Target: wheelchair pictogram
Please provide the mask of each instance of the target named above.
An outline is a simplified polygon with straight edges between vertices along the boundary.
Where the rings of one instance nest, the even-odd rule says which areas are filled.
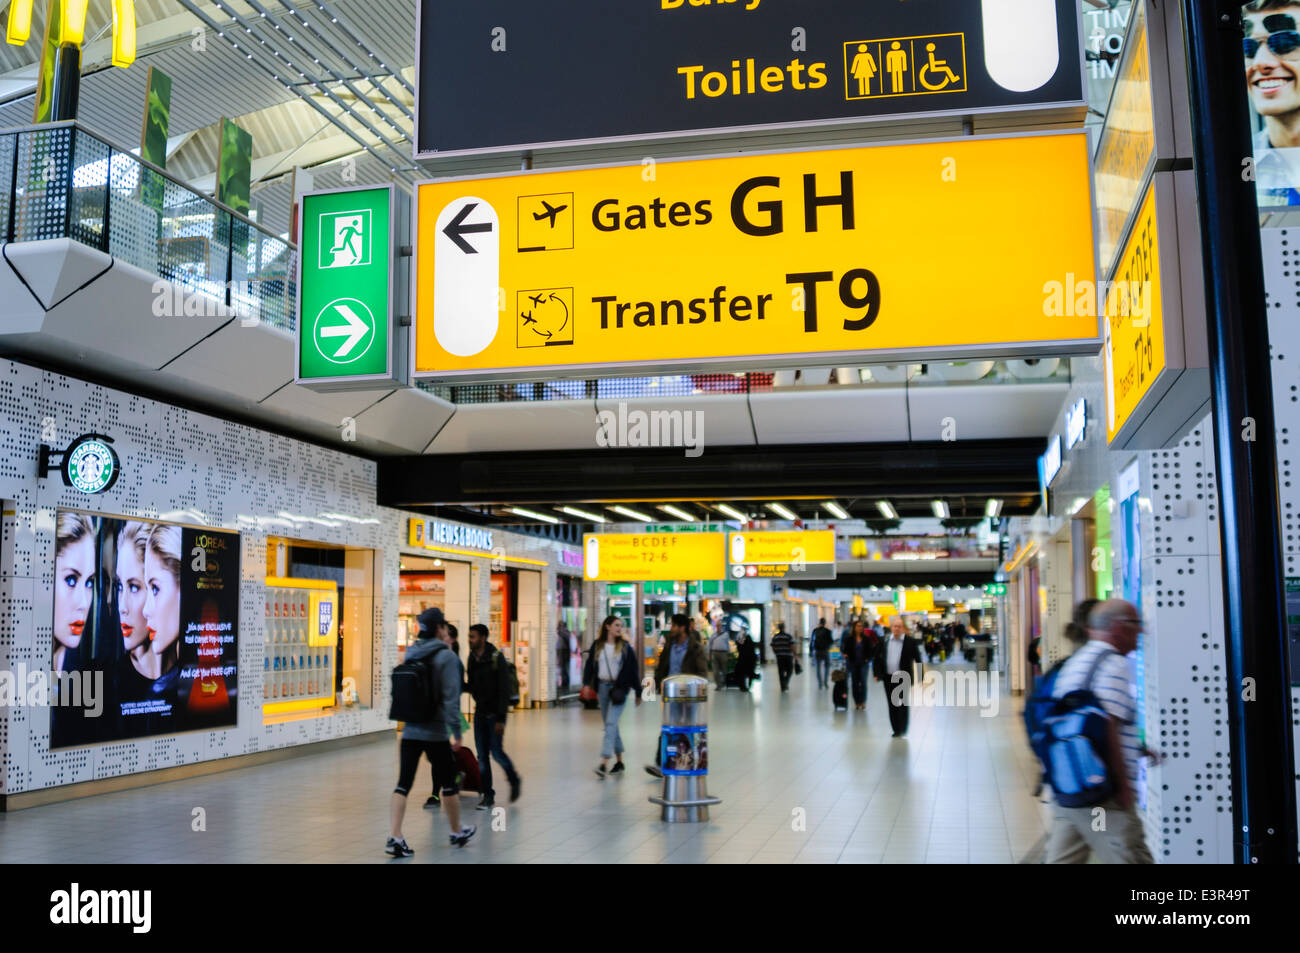
[[[932,42],[925,45],[928,56],[928,63],[922,67],[918,75],[918,83],[929,91],[941,91],[951,86],[959,85],[961,78],[953,72],[946,60],[936,59],[936,44]],[[927,73],[934,77],[941,73],[946,77],[941,81],[936,83],[927,81]]]

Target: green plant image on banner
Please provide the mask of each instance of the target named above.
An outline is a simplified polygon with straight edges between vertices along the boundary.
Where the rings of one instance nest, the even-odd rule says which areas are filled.
[[[47,7],[46,27],[41,59],[38,65],[38,77],[33,120],[37,124],[51,121],[53,102],[52,98],[55,60],[58,49],[58,38],[61,28],[62,0],[49,0]]]
[[[248,214],[250,207],[251,179],[252,136],[229,119],[222,117],[220,129],[220,149],[217,182],[217,200],[244,215]]]
[[[170,113],[170,104],[172,81],[166,74],[151,65],[147,75],[147,88],[141,135],[141,157],[161,168],[165,167],[167,155],[167,141]],[[148,170],[142,170],[141,181],[141,200],[148,207],[161,213],[166,185],[162,177]],[[161,216],[158,220],[158,237],[161,238]]]
[[[302,199],[302,223],[298,378],[323,381],[389,374],[392,266],[390,188],[383,188],[305,195]]]
[[[147,92],[141,139],[141,158],[165,169],[167,154],[167,147],[172,81],[166,74],[150,65],[147,80]]]

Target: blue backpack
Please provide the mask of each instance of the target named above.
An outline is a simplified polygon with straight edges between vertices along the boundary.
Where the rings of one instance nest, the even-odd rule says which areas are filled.
[[[1054,790],[1059,804],[1064,807],[1094,806],[1112,796],[1117,788],[1104,756],[1109,742],[1109,718],[1091,687],[1098,668],[1109,652],[1104,650],[1095,659],[1082,688],[1070,692],[1060,698],[1052,697],[1056,681],[1065,662],[1060,663],[1040,678],[1024,714],[1031,745],[1044,767],[1044,777]]]

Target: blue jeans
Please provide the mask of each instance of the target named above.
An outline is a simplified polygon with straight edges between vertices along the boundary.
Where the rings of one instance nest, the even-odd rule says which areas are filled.
[[[817,678],[819,688],[824,689],[828,687],[830,667],[829,657],[815,657],[815,667]]]
[[[868,664],[866,662],[856,665],[849,663],[847,667],[851,678],[852,693],[855,704],[865,704],[867,697]]]
[[[495,731],[496,717],[492,714],[476,712],[474,718],[474,735],[481,779],[481,793],[490,801],[494,795],[492,782],[491,759],[495,759],[505,771],[508,780],[512,782],[516,779],[517,775],[512,762],[503,749],[503,736],[499,736]]]
[[[602,747],[602,760],[623,753],[625,749],[619,732],[618,723],[627,702],[626,697],[622,704],[614,704],[610,699],[610,692],[615,683],[609,682],[599,682],[598,699],[604,725],[604,731]]]

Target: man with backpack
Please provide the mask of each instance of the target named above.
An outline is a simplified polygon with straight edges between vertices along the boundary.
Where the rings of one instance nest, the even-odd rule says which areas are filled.
[[[477,810],[490,810],[495,804],[492,783],[491,760],[495,759],[505,771],[510,787],[510,802],[515,802],[520,795],[521,779],[502,746],[507,714],[513,697],[517,700],[517,683],[511,664],[496,647],[488,643],[489,631],[484,624],[474,624],[469,629],[470,654],[467,675],[467,689],[475,701],[474,725],[475,745],[478,756],[482,797]]]
[[[401,831],[408,796],[423,752],[431,763],[436,787],[441,787],[442,801],[450,827],[450,844],[462,848],[477,830],[472,826],[461,827],[453,750],[461,747],[459,699],[461,691],[461,666],[450,646],[450,635],[442,611],[434,606],[423,611],[418,618],[419,639],[407,648],[404,661],[393,671],[390,718],[403,722],[400,750],[399,778],[392,797],[390,810],[391,828],[385,851],[395,857],[410,857],[414,852],[405,841]]]
[[[1091,851],[1104,863],[1151,864],[1153,859],[1145,843],[1142,822],[1135,805],[1139,758],[1150,753],[1141,747],[1134,722],[1137,714],[1134,685],[1126,655],[1136,650],[1143,623],[1137,608],[1125,600],[1113,599],[1098,604],[1088,616],[1089,641],[1064,662],[1050,690],[1056,704],[1035,744],[1057,797],[1046,855],[1045,863],[1085,863]]]

